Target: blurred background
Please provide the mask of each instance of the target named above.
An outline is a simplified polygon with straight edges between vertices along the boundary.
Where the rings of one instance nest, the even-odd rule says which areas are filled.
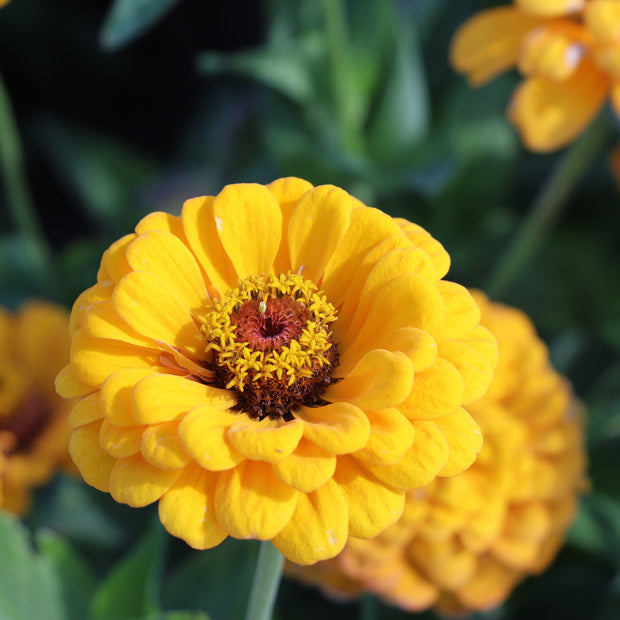
[[[77,295],[94,282],[101,253],[150,211],[179,213],[184,199],[218,192],[225,184],[246,181],[265,183],[288,174],[341,186],[367,204],[421,224],[444,245],[453,259],[449,279],[485,290],[501,257],[563,153],[539,156],[525,151],[504,113],[518,77],[514,71],[475,91],[448,64],[450,38],[469,15],[498,3],[484,0],[371,0],[307,2],[241,0],[231,3],[191,0],[77,1],[13,0],[0,11],[0,73],[5,92],[0,103],[3,176],[0,180],[0,304],[13,308],[28,297],[43,297],[70,307]],[[588,410],[588,446],[591,485],[561,555],[545,575],[524,582],[503,607],[486,615],[491,618],[620,618],[620,341],[619,180],[613,176],[609,155],[617,140],[617,127],[612,127],[607,141],[573,189],[563,212],[518,275],[490,295],[527,311],[550,348],[554,366],[568,376]],[[241,618],[257,552],[256,544],[230,541],[209,552],[197,553],[162,533],[152,509],[130,510],[74,479],[60,477],[39,492],[27,523],[39,546],[36,553],[24,539],[0,553],[16,555],[36,568],[40,553],[51,561],[72,604],[70,620],[86,619],[94,595],[97,620],[137,617],[151,611],[157,596],[165,609],[202,609],[214,618]],[[318,591],[285,580],[278,599],[279,618],[353,618],[370,612],[381,618],[403,618],[407,615],[370,598],[341,606],[322,597]],[[36,218],[24,217],[29,203]]]

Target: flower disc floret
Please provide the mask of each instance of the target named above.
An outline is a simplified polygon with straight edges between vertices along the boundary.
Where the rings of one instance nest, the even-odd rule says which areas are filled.
[[[288,178],[267,185],[245,184],[227,186],[217,195],[187,200],[180,216],[153,212],[103,254],[96,284],[77,297],[71,316],[72,343],[71,362],[57,377],[57,388],[62,395],[82,397],[71,413],[71,454],[87,483],[136,508],[158,501],[160,519],[168,531],[200,549],[216,546],[227,536],[269,540],[290,560],[306,565],[338,554],[350,536],[373,537],[401,517],[406,491],[427,484],[439,476],[451,476],[472,465],[482,444],[481,430],[462,406],[483,396],[491,380],[497,356],[496,339],[479,324],[479,309],[467,289],[443,279],[451,262],[443,247],[422,228],[366,206],[339,188]]]

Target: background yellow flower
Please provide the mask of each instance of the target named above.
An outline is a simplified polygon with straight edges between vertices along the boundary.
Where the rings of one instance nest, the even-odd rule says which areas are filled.
[[[349,536],[371,538],[400,518],[406,490],[423,486],[438,476],[452,476],[472,464],[482,444],[481,430],[462,406],[481,397],[490,383],[497,354],[495,338],[479,324],[480,311],[466,288],[443,280],[450,260],[442,246],[420,227],[363,205],[341,189],[331,186],[313,187],[302,179],[286,178],[266,186],[251,184],[226,186],[218,196],[190,199],[179,217],[153,212],[103,254],[97,284],[79,296],[72,311],[72,362],[56,378],[60,394],[83,397],[72,413],[71,454],[87,483],[134,507],[159,501],[159,516],[167,530],[197,548],[213,547],[227,537],[270,539],[287,558],[304,565],[337,555]]]
[[[609,98],[617,114],[620,109],[620,5],[612,0],[569,1],[561,0],[550,2],[515,0],[514,6],[499,7],[484,11],[468,20],[455,35],[450,54],[455,69],[466,74],[473,86],[481,85],[512,67],[517,67],[526,79],[515,92],[509,107],[509,117],[520,133],[524,144],[533,151],[544,152],[553,151],[570,143],[588,126]]]
[[[409,493],[402,519],[372,541],[351,540],[341,555],[329,562],[315,566],[313,572],[291,567],[289,571],[307,581],[320,583],[324,589],[338,596],[349,596],[367,589],[408,610],[420,610],[433,606],[448,614],[488,609],[501,603],[523,576],[543,571],[557,553],[574,514],[578,492],[584,489],[584,455],[580,409],[566,381],[550,367],[545,346],[538,338],[530,321],[522,312],[506,306],[490,303],[482,294],[475,294],[482,311],[482,321],[498,338],[500,354],[495,377],[487,396],[467,408],[483,429],[485,444],[476,463],[460,476],[435,481],[424,488]]]
[[[59,397],[54,390],[54,377],[69,359],[68,315],[63,308],[41,301],[30,301],[13,314],[0,307],[0,508],[21,514],[27,509],[31,489],[48,481],[59,468],[70,466],[68,447],[70,432],[67,417],[73,403]]]

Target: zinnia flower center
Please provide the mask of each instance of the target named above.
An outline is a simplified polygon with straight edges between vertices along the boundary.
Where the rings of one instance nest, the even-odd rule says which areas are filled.
[[[32,390],[26,389],[25,378],[19,370],[8,366],[0,369],[0,434],[4,438],[0,442],[0,450],[8,454],[24,450],[28,448],[47,424],[50,412],[43,399]]]
[[[292,419],[294,407],[314,405],[320,401],[320,396],[331,381],[331,374],[338,361],[336,346],[332,341],[329,324],[337,319],[337,312],[312,282],[290,272],[276,276],[251,276],[241,281],[237,289],[227,291],[204,316],[201,330],[208,343],[205,351],[214,353],[211,365],[217,386],[237,391],[239,396],[237,407],[252,417],[262,419],[266,417]]]

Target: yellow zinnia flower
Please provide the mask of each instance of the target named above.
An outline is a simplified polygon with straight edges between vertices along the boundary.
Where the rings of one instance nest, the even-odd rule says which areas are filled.
[[[88,483],[133,507],[159,501],[159,518],[170,533],[201,549],[215,546],[228,536],[269,540],[290,560],[306,564],[337,555],[349,536],[372,537],[401,517],[405,490],[426,484],[439,475],[454,475],[472,463],[483,442],[478,427],[461,405],[483,396],[497,358],[495,338],[479,324],[479,309],[465,288],[442,280],[450,261],[443,247],[420,227],[369,208],[335,186],[314,187],[301,179],[287,178],[266,185],[246,184],[226,186],[218,196],[188,199],[180,217],[155,212],[144,218],[133,233],[114,243],[103,255],[97,283],[76,300],[71,319],[73,337],[71,363],[56,380],[62,395],[83,397],[72,413],[71,455]]]
[[[500,354],[494,380],[485,398],[467,407],[484,432],[485,444],[476,462],[466,472],[449,479],[436,480],[423,489],[409,492],[402,519],[373,540],[350,540],[342,554],[329,562],[317,564],[310,573],[305,568],[289,566],[288,571],[309,582],[319,583],[327,591],[338,596],[350,596],[367,589],[408,610],[417,611],[433,606],[445,613],[460,613],[488,609],[500,604],[524,576],[542,571],[556,555],[575,510],[577,493],[584,488],[584,455],[579,407],[567,382],[550,367],[545,346],[539,339],[529,319],[518,310],[490,302],[478,292],[475,296],[482,310],[482,322],[497,336]]]
[[[27,509],[30,489],[35,486],[45,483],[59,467],[70,465],[68,446],[70,432],[67,417],[72,404],[60,398],[54,390],[54,377],[69,359],[68,315],[65,310],[49,303],[32,301],[26,304],[14,315],[0,308],[0,508],[21,514]]]
[[[509,110],[509,117],[519,131],[526,146],[534,151],[549,152],[568,145],[589,125],[609,96],[616,113],[620,112],[620,2],[616,0],[514,0],[514,6],[489,9],[468,20],[455,35],[451,50],[451,61],[456,70],[467,74],[472,85],[479,86],[515,65],[526,78],[514,94]]]

